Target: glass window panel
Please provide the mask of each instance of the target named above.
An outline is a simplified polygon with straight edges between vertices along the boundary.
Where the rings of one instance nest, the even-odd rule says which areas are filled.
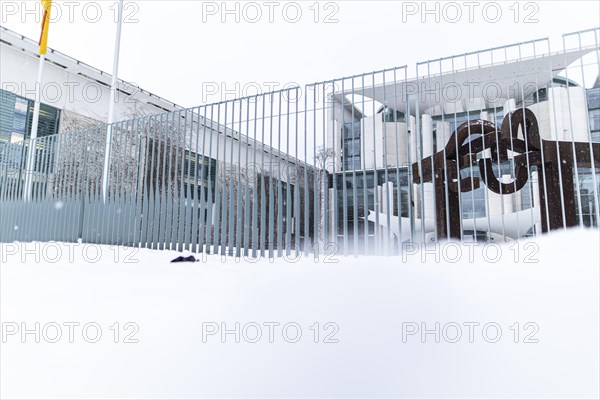
[[[12,129],[13,141],[18,140],[22,140],[25,135],[26,131],[27,123],[27,119],[28,101],[24,99],[17,97],[15,101],[15,108],[13,118],[13,125]]]
[[[352,157],[361,155],[360,154],[360,139],[351,139],[345,141],[345,145],[344,149],[345,153],[344,155],[347,157]]]
[[[587,91],[588,105],[588,109],[596,109],[600,108],[600,88],[592,88]]]
[[[591,168],[581,168],[577,169],[579,181],[578,183],[579,191],[579,198],[582,213],[581,218],[582,221],[585,226],[598,226],[598,214],[600,210],[596,210],[595,204],[597,198],[600,198],[600,181],[598,178],[600,175],[600,169],[595,169],[596,179],[596,185],[594,185],[594,175]],[[576,210],[577,217],[579,223],[579,205],[577,205]],[[575,192],[577,196],[576,190],[578,186],[575,186]]]
[[[360,123],[356,122],[354,123],[348,123],[344,124],[344,139],[359,139],[360,137]]]
[[[344,168],[346,170],[356,170],[360,169],[361,165],[360,161],[360,157],[354,157],[350,158],[346,158]]]
[[[461,196],[462,206],[462,212],[463,218],[477,218],[486,216],[486,211],[485,196],[484,189],[480,187],[479,189],[465,193]]]
[[[600,109],[595,109],[597,110],[590,110],[589,113],[590,129],[593,131],[600,130]]]

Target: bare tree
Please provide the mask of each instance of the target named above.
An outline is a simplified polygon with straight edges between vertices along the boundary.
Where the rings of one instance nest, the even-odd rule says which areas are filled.
[[[315,222],[318,224],[318,243],[319,249],[323,249],[327,240],[325,237],[325,227],[328,223],[327,216],[326,204],[325,200],[327,195],[328,185],[327,185],[329,173],[327,168],[332,165],[334,158],[334,152],[333,148],[326,148],[322,146],[319,146],[315,155],[315,162],[317,181],[318,183],[316,187],[319,204],[314,206],[319,207],[320,213],[319,221]]]

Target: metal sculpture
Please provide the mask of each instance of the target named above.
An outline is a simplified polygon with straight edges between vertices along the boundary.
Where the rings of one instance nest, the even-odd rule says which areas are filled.
[[[600,143],[548,140],[541,139],[537,119],[530,109],[520,109],[506,115],[499,130],[492,122],[481,120],[468,121],[459,126],[451,136],[446,146],[443,150],[412,165],[413,182],[417,184],[432,182],[434,186],[436,213],[435,217],[437,230],[440,237],[461,238],[460,192],[468,192],[481,187],[481,180],[493,192],[504,195],[515,193],[524,187],[534,167],[538,173],[542,228],[543,232],[577,225],[576,207],[577,203],[573,176],[574,168],[600,168]],[[500,182],[496,176],[493,166],[511,160],[514,167],[513,181],[509,183]],[[479,166],[480,177],[460,178],[459,170],[473,166]],[[483,152],[491,157],[480,158],[476,155]]]

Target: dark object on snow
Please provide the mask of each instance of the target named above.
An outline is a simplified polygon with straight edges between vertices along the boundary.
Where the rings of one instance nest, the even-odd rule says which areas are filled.
[[[187,257],[180,256],[171,261],[171,263],[180,262],[195,262],[197,261],[193,255],[191,255]]]

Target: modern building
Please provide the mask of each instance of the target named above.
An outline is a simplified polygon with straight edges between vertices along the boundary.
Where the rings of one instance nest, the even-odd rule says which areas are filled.
[[[294,208],[296,182],[291,182],[289,171],[302,170],[306,164],[293,156],[239,132],[219,122],[219,110],[199,107],[187,109],[123,80],[118,80],[115,113],[119,122],[113,126],[114,135],[111,147],[111,162],[108,193],[109,199],[119,199],[124,192],[141,190],[154,202],[182,202],[183,206],[199,209],[199,225],[212,226],[210,235],[218,235],[219,229],[236,231],[242,228],[223,226],[233,218],[229,211],[229,201],[237,201],[237,180],[251,182],[257,195],[251,201],[269,200],[263,206],[263,213],[273,213],[280,221],[279,233],[290,234],[300,223]],[[111,75],[56,50],[48,48],[41,92],[41,107],[34,170],[27,172],[33,176],[34,200],[56,199],[76,194],[91,196],[90,203],[95,203],[101,195],[104,143],[106,136]],[[38,60],[38,42],[0,26],[0,199],[11,202],[23,199],[26,161],[34,106]],[[130,218],[133,222],[123,225],[115,236],[115,243],[133,237],[128,230],[142,219],[140,209],[121,214],[118,218]],[[11,206],[4,204],[0,217],[5,217],[4,237],[12,238],[11,226],[22,225],[9,217]],[[85,236],[85,225],[80,228],[70,227],[73,235]],[[87,222],[88,215],[74,210],[78,214],[71,219]],[[156,215],[163,219],[165,210],[157,206]],[[35,238],[35,234],[24,233],[23,239]],[[97,231],[85,240],[96,241]],[[75,181],[70,187],[64,185],[68,181]]]
[[[334,104],[328,111],[327,145],[329,149],[329,200],[326,215],[329,239],[353,251],[367,251],[388,242],[433,241],[452,236],[466,240],[512,240],[552,229],[552,213],[560,213],[565,207],[574,209],[573,218],[563,217],[555,225],[571,225],[598,226],[600,189],[600,88],[598,39],[595,46],[558,53],[499,60],[489,65],[468,66],[461,56],[424,63],[424,67],[434,65],[438,71],[414,79],[396,80],[367,87],[354,84],[355,80],[364,76],[348,78],[337,85],[347,88],[333,92]],[[575,154],[574,176],[560,175],[559,191],[575,191],[575,204],[568,204],[566,197],[558,209],[548,209],[543,200],[554,190],[546,184],[537,185],[540,166],[526,165],[525,184],[514,192],[501,194],[487,186],[477,163],[491,157],[492,148],[469,152],[474,159],[466,162],[446,153],[457,147],[467,150],[469,141],[477,139],[480,135],[458,139],[454,132],[470,121],[469,133],[489,123],[499,138],[505,119],[527,108],[535,117],[541,139],[549,142],[580,143],[584,150]],[[493,166],[494,175],[501,184],[516,186],[515,158],[522,152],[509,149],[505,158],[496,160]],[[447,204],[451,190],[449,180],[478,182],[472,189],[457,191],[455,204]],[[443,174],[429,174],[429,180],[419,180],[437,152]],[[437,63],[457,60],[462,64],[462,68],[439,68]],[[449,234],[447,227],[456,214],[461,216],[454,223],[460,231]],[[521,126],[517,137],[524,139]],[[485,93],[486,86],[495,90]]]

